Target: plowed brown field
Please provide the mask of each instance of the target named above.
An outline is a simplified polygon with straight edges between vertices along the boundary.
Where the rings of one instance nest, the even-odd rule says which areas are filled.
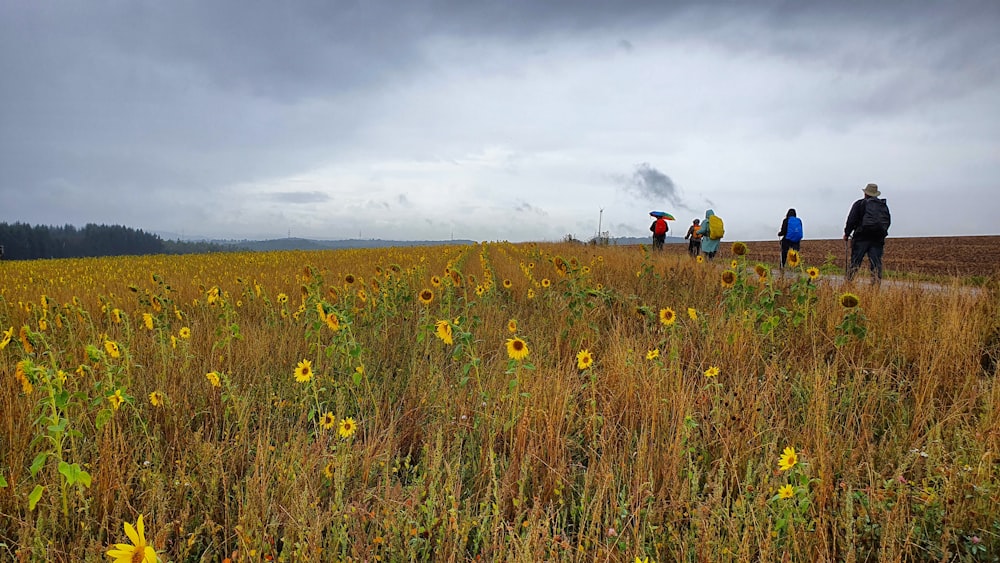
[[[890,238],[885,243],[884,266],[887,271],[898,274],[908,273],[924,276],[957,276],[961,277],[982,276],[997,276],[1000,272],[1000,236],[968,236],[962,237]],[[845,244],[843,240],[802,240],[801,251],[806,264],[821,265],[828,262],[840,268],[844,267],[845,253]],[[773,241],[747,241],[750,260],[778,265],[780,247],[777,239]],[[716,259],[732,259],[732,241],[724,240]],[[669,252],[684,253],[687,248],[686,244],[666,245]],[[867,270],[867,260],[861,268]]]

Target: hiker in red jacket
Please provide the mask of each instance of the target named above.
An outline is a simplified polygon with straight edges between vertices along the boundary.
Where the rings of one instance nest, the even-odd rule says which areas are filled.
[[[669,230],[665,218],[661,216],[656,218],[650,227],[650,230],[653,234],[653,248],[656,250],[663,251],[666,234]]]

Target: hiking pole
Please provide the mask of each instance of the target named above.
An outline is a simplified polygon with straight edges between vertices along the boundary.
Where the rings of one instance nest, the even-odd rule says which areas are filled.
[[[849,238],[844,239],[845,247],[845,255],[844,264],[845,262],[844,273],[845,281],[849,281],[848,275],[849,271],[850,251],[850,242]]]

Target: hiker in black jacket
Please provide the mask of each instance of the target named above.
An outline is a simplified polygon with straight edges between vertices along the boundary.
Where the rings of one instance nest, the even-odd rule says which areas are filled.
[[[854,202],[847,218],[844,234],[845,241],[852,237],[850,265],[846,273],[846,280],[851,281],[857,272],[865,256],[869,258],[869,266],[873,275],[872,284],[880,283],[883,271],[882,261],[885,241],[891,221],[890,215],[885,199],[879,199],[880,193],[876,184],[870,183],[863,189],[864,197]]]

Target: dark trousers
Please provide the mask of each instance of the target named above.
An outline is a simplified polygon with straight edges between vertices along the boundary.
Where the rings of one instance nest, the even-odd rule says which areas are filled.
[[[851,261],[849,269],[846,276],[848,281],[852,280],[859,269],[865,256],[869,258],[869,266],[873,276],[872,282],[875,283],[882,279],[883,267],[882,261],[884,248],[884,240],[863,240],[853,239],[852,244]]]
[[[688,251],[692,257],[696,257],[700,252],[700,240],[691,239],[689,242],[689,246]]]
[[[653,235],[653,249],[657,250],[662,251],[664,246],[665,238],[666,235]]]
[[[781,246],[781,253],[780,264],[781,268],[785,267],[787,256],[789,249],[800,250],[800,241],[790,241],[786,238],[782,238],[780,242]]]

